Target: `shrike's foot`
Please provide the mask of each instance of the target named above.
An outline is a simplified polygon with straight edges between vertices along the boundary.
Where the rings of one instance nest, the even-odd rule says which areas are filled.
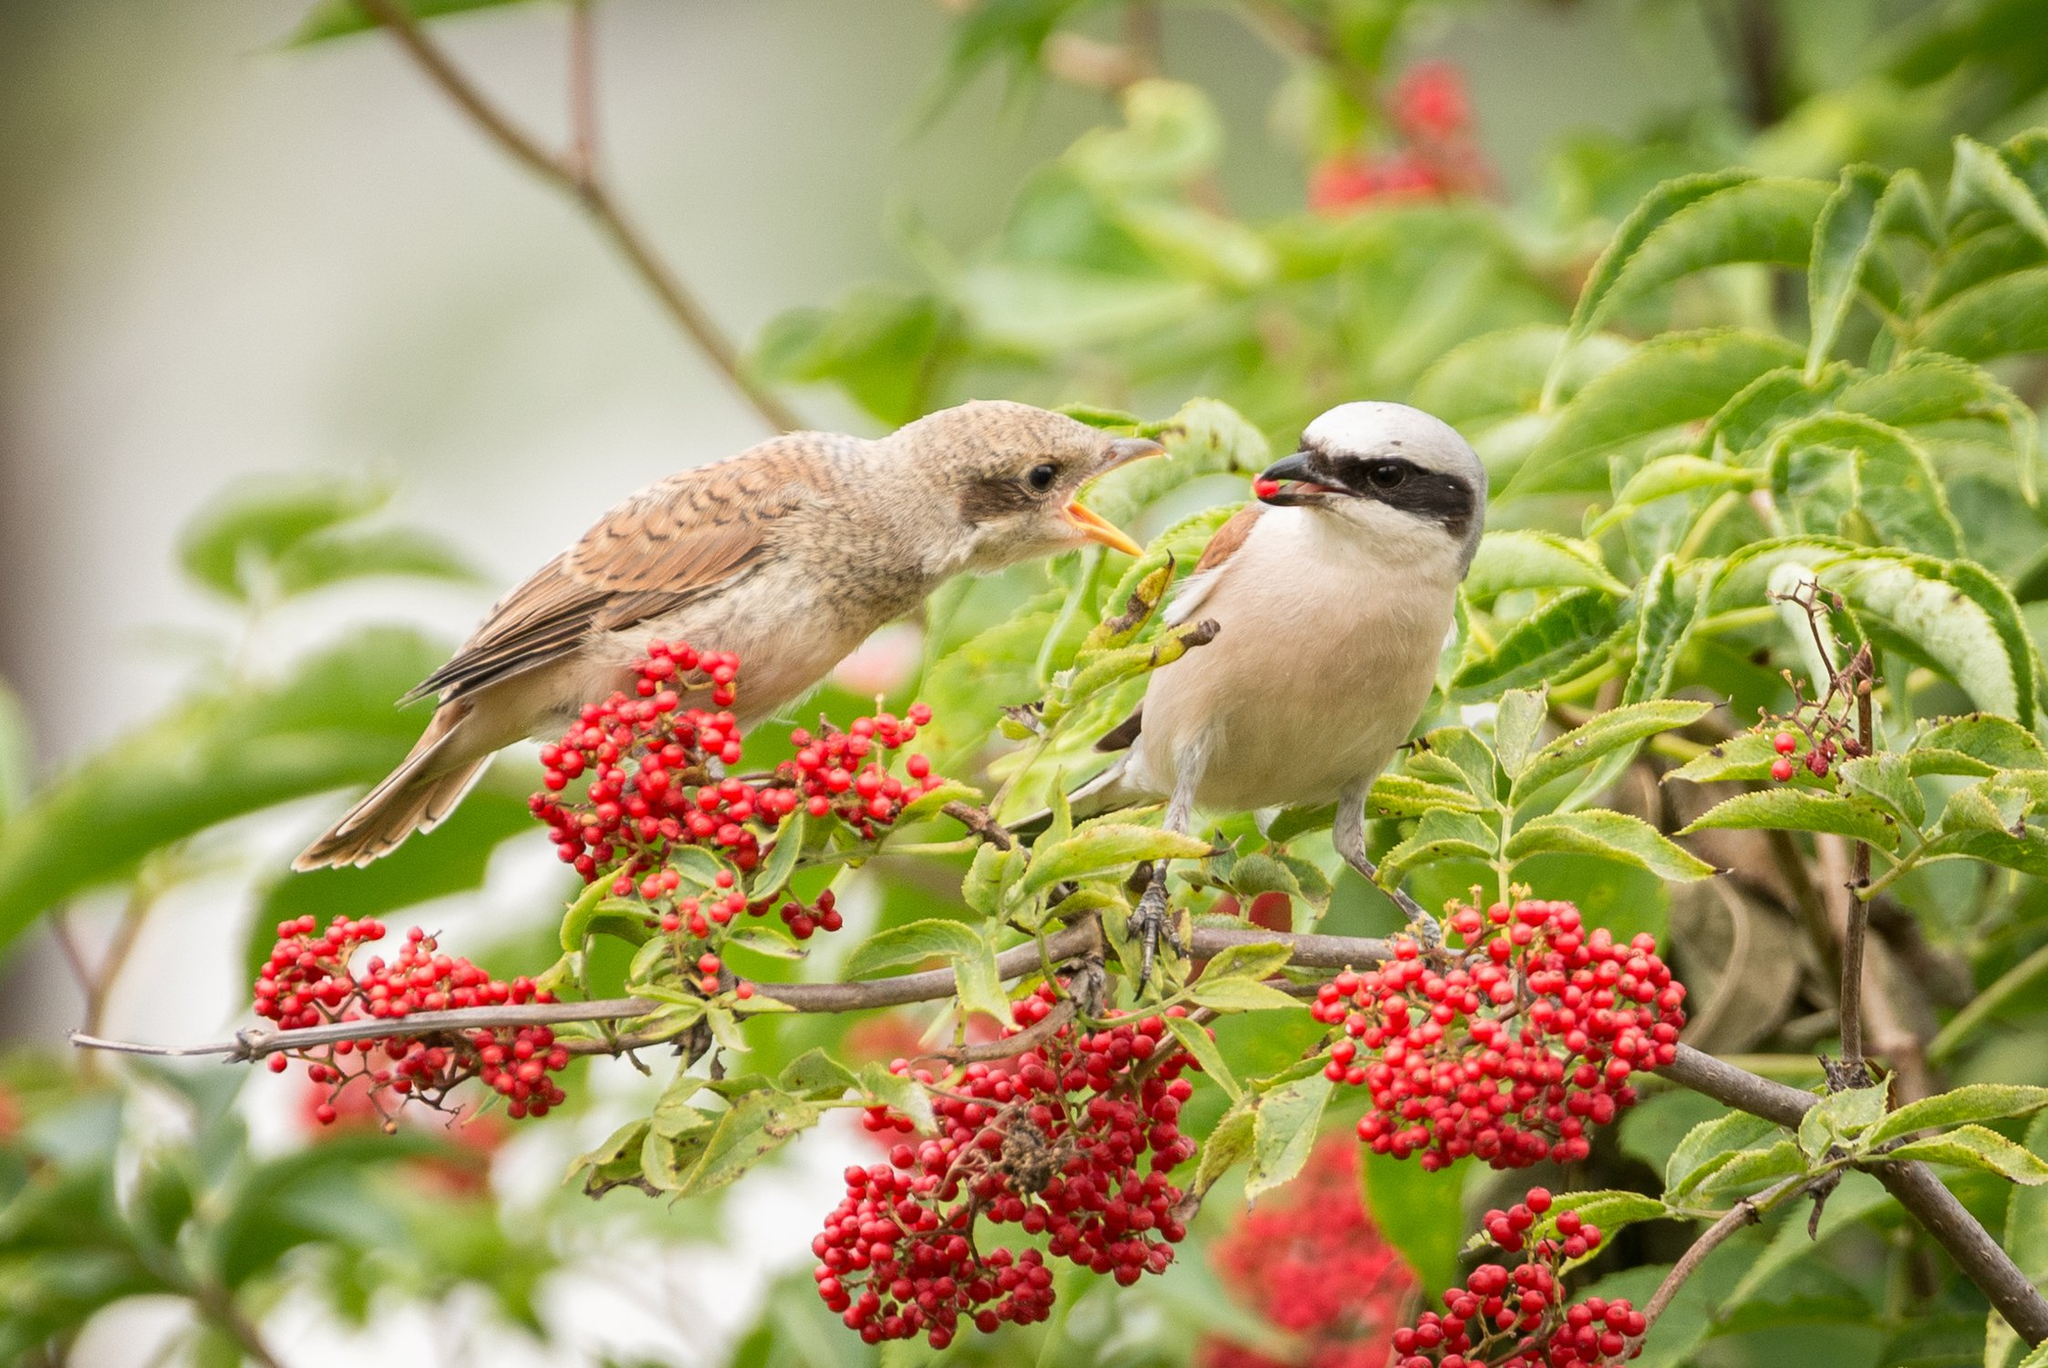
[[[1172,923],[1164,877],[1156,877],[1147,887],[1131,917],[1129,925],[1131,932],[1141,943],[1141,960],[1138,986],[1141,991],[1152,982],[1152,971],[1163,931],[1176,952],[1185,958],[1188,950]]]
[[[1388,888],[1380,884],[1376,864],[1360,852],[1355,856],[1347,854],[1346,859],[1355,871],[1390,898],[1408,919],[1408,925],[1420,947],[1426,951],[1440,949],[1444,941],[1441,923],[1403,890],[1397,887]]]

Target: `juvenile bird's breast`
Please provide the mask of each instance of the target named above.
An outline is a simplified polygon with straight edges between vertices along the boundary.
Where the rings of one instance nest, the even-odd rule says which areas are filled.
[[[1184,767],[1198,772],[1197,805],[1210,811],[1241,810],[1325,802],[1348,784],[1377,773],[1406,738],[1427,701],[1452,615],[1458,575],[1456,548],[1444,539],[1398,545],[1376,541],[1311,508],[1267,510],[1186,617],[1215,620],[1221,630],[1214,641],[1155,673],[1146,695],[1138,763],[1153,786],[1168,794]]]

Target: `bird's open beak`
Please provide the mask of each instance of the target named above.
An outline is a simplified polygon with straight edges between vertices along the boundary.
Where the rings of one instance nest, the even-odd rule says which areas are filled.
[[[1063,511],[1067,520],[1089,540],[1105,545],[1135,558],[1143,556],[1143,547],[1116,526],[1075,501],[1067,504]]]
[[[1160,443],[1151,439],[1139,437],[1115,439],[1110,445],[1109,455],[1095,473],[1099,474],[1140,459],[1165,454],[1167,449]]]
[[[1320,502],[1320,496],[1345,492],[1318,482],[1309,466],[1310,452],[1298,451],[1270,466],[1257,477],[1259,484],[1279,486],[1270,492],[1259,495],[1261,502],[1275,506],[1294,506]]]
[[[1134,557],[1142,556],[1143,548],[1115,525],[1083,506],[1077,500],[1069,503],[1063,511],[1066,519],[1089,539]],[[1141,436],[1113,440],[1101,464],[1089,479],[1140,459],[1165,454],[1167,449],[1159,442]]]

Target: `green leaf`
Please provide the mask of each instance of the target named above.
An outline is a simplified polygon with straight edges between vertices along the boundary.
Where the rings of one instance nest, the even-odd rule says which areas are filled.
[[[1646,243],[1677,215],[1725,190],[1754,181],[1754,174],[1736,169],[1675,178],[1657,186],[1639,202],[1620,226],[1588,275],[1573,312],[1569,333],[1575,338],[1585,336],[1612,307],[1617,285]]]
[[[1693,1127],[1673,1151],[1665,1167],[1666,1201],[1679,1202],[1714,1172],[1727,1164],[1738,1154],[1779,1133],[1780,1128],[1773,1123],[1746,1113],[1733,1111]]]
[[[1494,752],[1501,769],[1511,781],[1518,779],[1528,764],[1542,725],[1547,716],[1547,693],[1539,690],[1508,690],[1498,700],[1494,724]]]
[[[984,944],[982,937],[973,927],[961,922],[939,919],[926,919],[880,930],[848,955],[842,971],[851,980],[870,976],[878,970],[903,965],[915,965],[934,958],[961,960],[978,955]]]
[[[1740,262],[1762,262],[1805,267],[1808,263],[1815,223],[1830,198],[1830,187],[1818,180],[1736,177],[1742,173],[1720,173],[1710,177],[1691,177],[1659,187],[1621,228],[1615,243],[1596,265],[1572,317],[1572,332],[1582,335],[1624,304],[1683,276],[1711,267]],[[1630,250],[1609,269],[1617,245],[1631,241]],[[1638,236],[1631,231],[1638,219],[1657,218]],[[1695,192],[1713,181],[1724,182],[1703,195]]]
[[[635,1183],[641,1172],[641,1157],[643,1146],[650,1132],[650,1121],[641,1118],[619,1127],[600,1145],[572,1161],[565,1176],[566,1181],[583,1174],[585,1194],[595,1197],[614,1187]]]
[[[1864,841],[1888,851],[1897,850],[1899,841],[1897,825],[1889,816],[1863,800],[1854,797],[1785,786],[1738,795],[1715,806],[1684,829],[1681,835],[1709,829],[1762,830],[1790,830],[1829,833]]]
[[[1236,1012],[1270,1010],[1301,1010],[1302,1001],[1272,986],[1251,978],[1238,976],[1212,980],[1206,974],[1188,987],[1189,996],[1199,1005],[1221,1012]]]
[[[1569,676],[1603,648],[1616,629],[1617,613],[1613,601],[1598,590],[1580,589],[1564,593],[1511,628],[1490,651],[1475,647],[1453,675],[1451,686],[1454,697],[1465,699],[1489,697],[1510,688],[1524,687]]]
[[[2048,350],[2048,265],[2002,275],[1960,292],[1921,319],[1915,338],[1918,345],[1975,362],[2013,354]]]
[[[1499,777],[1496,759],[1490,747],[1468,727],[1439,727],[1424,735],[1406,760],[1406,767],[1412,775],[1436,784],[1462,786],[1485,807],[1495,805]]]
[[[1951,181],[1948,194],[1947,215],[1952,225],[1972,208],[1987,207],[2002,213],[2044,245],[2048,245],[2048,206],[2044,206],[2041,193],[2029,185],[2001,152],[1965,135],[1955,138]]]
[[[1504,854],[1515,863],[1538,854],[1559,853],[1588,855],[1638,867],[1671,881],[1688,881],[1712,876],[1715,868],[1678,846],[1641,819],[1611,810],[1598,809],[1540,816],[1521,825],[1511,834]]]
[[[1921,1130],[2023,1116],[2048,1107],[2048,1088],[1987,1083],[1967,1085],[1903,1106],[1883,1117],[1866,1138],[1873,1145]]]
[[[298,595],[352,580],[378,576],[395,576],[465,583],[479,582],[482,576],[460,553],[436,536],[415,528],[389,527],[362,529],[330,526],[294,542],[277,557],[273,570],[275,590],[282,595]]]
[[[1123,873],[1142,860],[1204,859],[1213,849],[1202,839],[1153,827],[1113,822],[1084,826],[1072,837],[1049,849],[1035,850],[1019,887],[1023,894],[1035,894],[1061,882]]]
[[[1496,330],[1462,342],[1438,358],[1417,380],[1408,401],[1463,431],[1475,424],[1531,414],[1538,410],[1552,366],[1562,366],[1553,399],[1567,398],[1595,374],[1627,354],[1628,344],[1610,335],[1592,334],[1567,347],[1567,329],[1553,324],[1541,323]]]
[[[301,46],[374,29],[378,26],[376,19],[352,0],[319,0],[287,42],[291,46]],[[522,0],[398,0],[407,13],[421,20],[517,3]]]
[[[1235,1104],[1244,1096],[1243,1091],[1207,1027],[1182,1017],[1165,1017],[1165,1022],[1169,1030],[1200,1066],[1201,1072],[1221,1089]]]
[[[1235,1165],[1250,1158],[1254,1148],[1257,1098],[1240,1094],[1202,1143],[1197,1168],[1195,1188],[1201,1191]]]
[[[1251,1166],[1246,1180],[1246,1199],[1250,1201],[1290,1180],[1301,1170],[1315,1143],[1317,1130],[1331,1090],[1331,1083],[1320,1072],[1276,1086],[1258,1099],[1254,1120]]]
[[[574,954],[582,951],[592,922],[599,914],[599,907],[609,896],[614,879],[607,877],[588,883],[580,890],[564,916],[558,931],[559,944],[564,953]]]
[[[1718,493],[1730,490],[1747,490],[1755,486],[1758,477],[1755,471],[1686,453],[1677,453],[1650,460],[1632,475],[1616,496],[1613,507],[1594,521],[1587,532],[1594,537],[1623,524],[1645,508],[1662,500],[1702,491]]]
[[[1375,782],[1368,799],[1368,812],[1375,817],[1420,817],[1440,808],[1472,812],[1480,811],[1480,801],[1465,789],[1427,781],[1405,773],[1383,773]],[[1326,817],[1318,826],[1328,826]]]
[[[1491,862],[1499,851],[1499,835],[1476,815],[1445,809],[1437,809],[1424,814],[1413,833],[1385,854],[1378,864],[1382,886],[1395,888],[1409,871],[1422,865],[1448,859],[1468,858]]]
[[[689,1196],[716,1190],[737,1181],[754,1165],[818,1120],[825,1109],[814,1103],[791,1097],[769,1087],[740,1096],[718,1119],[704,1146],[702,1155],[678,1190],[679,1195]]]
[[[1672,427],[1710,417],[1747,385],[1774,368],[1794,366],[1803,358],[1796,346],[1775,336],[1736,329],[1663,334],[1637,347],[1627,358],[1594,378],[1559,413],[1557,421],[1508,482],[1504,495],[1568,492],[1605,493],[1610,475],[1604,455],[1615,448]]]
[[[1990,573],[1968,561],[1940,561],[1925,557],[1868,552],[1843,556],[1813,567],[1822,583],[1846,596],[1865,629],[1882,644],[1907,650],[1948,675],[1985,711],[2003,714],[2030,730],[2034,722],[2034,649],[2010,594]]]
[[[1599,714],[1543,747],[1531,760],[1511,788],[1510,800],[1517,804],[1544,788],[1606,755],[1672,729],[1691,725],[1712,710],[1714,704],[1693,700],[1660,699],[1623,705]]]
[[[1699,1182],[1697,1189],[1700,1193],[1729,1195],[1746,1190],[1751,1190],[1792,1174],[1805,1172],[1808,1166],[1799,1146],[1787,1138],[1769,1146],[1747,1149],[1730,1156],[1727,1162],[1712,1167]]]
[[[785,1065],[775,1078],[775,1086],[784,1092],[817,1100],[830,1100],[842,1097],[846,1091],[856,1086],[854,1074],[820,1048],[814,1048],[806,1051]]]
[[[1770,782],[1770,767],[1779,757],[1774,747],[1772,733],[1752,731],[1742,733],[1717,744],[1668,774],[1666,779],[1680,779],[1699,784],[1734,781]],[[1818,785],[1802,767],[1795,769],[1795,783]]]
[[[1576,1212],[1584,1222],[1597,1226],[1605,1238],[1624,1226],[1650,1220],[1670,1218],[1676,1214],[1666,1202],[1658,1198],[1631,1191],[1614,1189],[1579,1190],[1555,1194],[1551,1210],[1540,1224],[1540,1228],[1555,1229],[1555,1216],[1566,1211]]]
[[[958,313],[935,293],[888,284],[865,284],[857,286],[828,307],[793,308],[772,319],[762,331],[751,362],[756,373],[772,383],[836,383],[858,406],[893,427],[918,418],[928,407],[933,380],[963,348]]]
[[[1277,942],[1229,945],[1209,961],[1203,973],[1204,981],[1235,976],[1248,978],[1257,981],[1266,979],[1284,969],[1291,959],[1293,951],[1289,945]]]
[[[799,808],[783,820],[767,856],[747,883],[747,894],[751,902],[779,895],[795,872],[803,847],[807,814]]]
[[[924,1087],[911,1078],[893,1073],[881,1062],[871,1062],[861,1067],[856,1084],[875,1102],[911,1119],[919,1133],[930,1134],[935,1130],[935,1119],[929,1095]]]
[[[247,480],[238,484],[233,494],[210,505],[187,524],[179,537],[179,559],[186,573],[200,584],[239,601],[246,601],[257,584],[250,577],[271,573],[276,562],[306,538],[377,511],[390,500],[389,488],[329,474]]]
[[[1910,742],[1906,757],[1914,775],[1938,773],[1988,776],[2002,770],[2048,770],[2048,751],[2034,734],[2006,718],[1981,713],[1937,720],[1919,729]]]
[[[1823,1097],[1805,1112],[1798,1129],[1799,1148],[1811,1160],[1818,1161],[1825,1158],[1830,1148],[1838,1145],[1854,1154],[1863,1148],[1861,1137],[1884,1117],[1889,1093],[1888,1081],[1874,1085],[1835,1092]]]
[[[1519,590],[1596,589],[1619,598],[1628,590],[1603,564],[1598,546],[1592,543],[1535,530],[1513,529],[1485,533],[1464,583],[1466,595],[1474,604],[1487,605],[1503,593]]]
[[[44,786],[34,801],[0,827],[0,945],[4,945],[44,908],[90,887],[126,877],[145,853],[232,818],[311,795],[380,780],[416,740],[420,715],[394,709],[390,703],[443,659],[440,649],[408,630],[376,629],[357,633],[300,663],[281,681],[195,696],[77,763]],[[90,859],[81,859],[77,832],[93,832]]]
[[[1916,1161],[1972,1168],[1996,1174],[2013,1182],[2031,1187],[2048,1184],[2048,1161],[1994,1131],[1975,1125],[1964,1125],[1927,1139],[1909,1142],[1887,1153],[1886,1158],[1897,1162]]]
[[[1890,187],[1890,178],[1883,170],[1865,164],[1843,168],[1838,186],[1823,207],[1813,231],[1813,249],[1807,278],[1810,338],[1806,366],[1808,377],[1816,377],[1838,338],[1870,260],[1886,228],[1878,208]]]
[[[1844,518],[1853,508],[1886,540],[1911,551],[1949,558],[1959,555],[1963,538],[1930,457],[1907,433],[1858,414],[1830,413],[1805,418],[1780,429],[1770,463],[1774,494],[1801,531],[1829,534],[1851,530]]]
[[[1887,811],[1896,821],[1915,831],[1925,819],[1924,801],[1903,757],[1886,753],[1849,759],[1837,766],[1836,771],[1843,788],[1848,792],[1866,799]]]

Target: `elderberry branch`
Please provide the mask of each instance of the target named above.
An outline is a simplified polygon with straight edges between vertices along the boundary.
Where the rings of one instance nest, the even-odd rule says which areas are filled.
[[[518,126],[467,77],[398,0],[360,0],[363,9],[390,33],[430,81],[500,149],[539,178],[575,199],[691,341],[771,429],[779,432],[800,429],[804,423],[782,400],[752,377],[734,343],[620,205],[594,164],[594,152],[584,141],[588,127],[582,114],[575,115],[577,139],[568,152],[556,154]],[[582,64],[588,56],[575,56],[572,61]],[[587,22],[574,14],[571,23]],[[578,109],[587,96],[577,95]]]
[[[1924,1164],[1876,1160],[1863,1164],[1934,1238],[2028,1345],[2048,1342],[2048,1301],[1983,1227]],[[229,1041],[200,1046],[162,1047],[73,1036],[76,1046],[164,1056],[220,1055],[239,1062],[309,1044],[424,1034],[467,1027],[529,1025],[645,1016],[665,1005],[646,998],[574,1003],[537,1003],[440,1013],[416,1013],[400,1019],[347,1022],[289,1031],[250,1030]],[[1818,1099],[1815,1094],[1759,1076],[1681,1043],[1672,1062],[1657,1069],[1659,1076],[1739,1109],[1794,1129]],[[957,987],[954,970],[945,968],[857,983],[755,985],[755,991],[801,1011],[837,1013],[953,997]],[[1194,957],[1211,958],[1230,946],[1279,943],[1290,947],[1295,966],[1335,969],[1376,964],[1393,957],[1392,943],[1380,939],[1197,926],[1190,935]],[[997,970],[1004,980],[1026,976],[1040,965],[1040,945],[1032,941],[997,955]],[[1071,958],[1093,945],[1097,930],[1092,923],[1066,928],[1046,940],[1055,959]],[[662,1042],[623,1036],[610,1044],[618,1052]]]

